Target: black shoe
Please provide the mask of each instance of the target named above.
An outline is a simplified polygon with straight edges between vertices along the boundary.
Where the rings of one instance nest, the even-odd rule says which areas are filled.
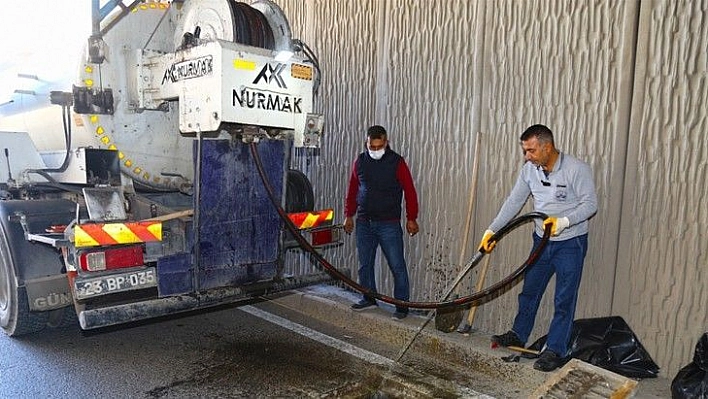
[[[539,358],[535,361],[533,367],[538,370],[546,372],[552,371],[560,367],[566,363],[570,359],[561,357],[554,352],[549,350],[546,350],[541,353]]]
[[[504,347],[514,346],[523,348],[526,344],[520,340],[517,334],[514,331],[510,330],[504,334],[498,335],[493,335],[491,339],[492,342]]]
[[[362,310],[373,306],[377,306],[375,300],[365,298],[354,304],[350,307],[354,310]]]
[[[461,325],[457,328],[457,332],[464,335],[469,335],[472,330],[472,326],[468,325],[465,321],[465,323]]]
[[[392,318],[395,319],[401,320],[406,318],[408,314],[408,309],[404,308],[397,308],[395,312],[392,314]]]

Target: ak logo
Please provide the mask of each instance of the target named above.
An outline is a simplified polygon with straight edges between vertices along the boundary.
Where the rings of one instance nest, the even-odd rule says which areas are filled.
[[[261,80],[265,80],[268,85],[274,82],[281,88],[286,89],[287,87],[281,75],[287,64],[282,64],[278,63],[274,68],[271,64],[266,64],[261,70],[256,78],[253,82],[253,84],[258,84]]]

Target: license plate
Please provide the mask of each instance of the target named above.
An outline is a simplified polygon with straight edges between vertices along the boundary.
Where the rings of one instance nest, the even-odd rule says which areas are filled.
[[[76,298],[80,300],[93,297],[131,290],[153,287],[157,286],[155,268],[147,268],[139,271],[88,278],[76,279],[75,286]]]

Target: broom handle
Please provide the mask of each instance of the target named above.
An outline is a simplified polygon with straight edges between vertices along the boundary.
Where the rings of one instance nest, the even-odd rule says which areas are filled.
[[[477,188],[478,174],[479,154],[481,143],[481,132],[478,132],[476,138],[472,176],[472,185],[470,191],[467,215],[461,248],[460,256],[458,264],[463,265],[464,264],[466,248],[469,240],[470,225],[475,203],[475,196]]]
[[[488,254],[482,267],[479,274],[475,289],[475,292],[479,292],[482,290],[486,276],[486,273],[489,265],[491,254]],[[478,306],[474,305],[470,308],[467,319],[467,325],[471,326],[474,320],[475,315],[477,307]]]

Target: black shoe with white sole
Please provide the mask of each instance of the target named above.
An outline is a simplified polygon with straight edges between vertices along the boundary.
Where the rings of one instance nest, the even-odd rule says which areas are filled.
[[[369,299],[365,298],[354,304],[350,307],[354,310],[362,310],[370,307],[377,306],[376,301],[372,299]]]
[[[562,357],[550,350],[546,350],[541,353],[539,357],[534,363],[533,367],[538,370],[546,372],[552,371],[564,365],[570,359],[567,357]]]

